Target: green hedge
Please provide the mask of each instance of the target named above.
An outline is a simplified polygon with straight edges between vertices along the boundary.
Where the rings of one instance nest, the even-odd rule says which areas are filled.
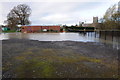
[[[87,30],[94,30],[94,27],[66,27],[66,29],[70,29],[77,30],[82,30],[86,29]]]
[[[9,33],[13,32],[17,32],[14,30],[8,30],[6,31],[1,31],[4,32]],[[20,31],[19,30],[19,32],[20,32]]]

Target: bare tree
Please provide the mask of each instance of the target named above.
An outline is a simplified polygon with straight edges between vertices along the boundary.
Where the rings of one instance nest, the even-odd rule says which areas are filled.
[[[120,29],[120,12],[118,12],[112,15],[112,22],[113,20],[115,24],[116,22],[116,28],[119,29]]]
[[[108,8],[104,16],[105,21],[106,20],[110,20],[113,14],[116,13],[116,8],[117,10],[116,5],[117,4],[113,5],[113,6]]]
[[[103,24],[102,28],[105,29],[111,30],[119,28],[118,27],[117,25],[119,24],[117,22],[119,21],[116,21],[117,17],[118,17],[117,8],[116,6],[118,5],[113,5],[112,7],[108,8],[102,20],[103,20],[102,23]]]
[[[5,21],[8,25],[9,26],[12,28],[16,28],[14,27],[19,24],[20,25],[26,25],[30,24],[29,17],[31,13],[31,9],[28,5],[24,4],[20,4],[20,5],[14,7],[7,16],[7,20]]]

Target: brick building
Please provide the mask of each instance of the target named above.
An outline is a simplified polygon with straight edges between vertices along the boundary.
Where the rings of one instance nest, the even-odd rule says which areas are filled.
[[[60,26],[58,25],[53,26],[55,25],[51,26],[23,26],[21,27],[21,31],[24,33],[28,33],[41,32],[60,32]]]

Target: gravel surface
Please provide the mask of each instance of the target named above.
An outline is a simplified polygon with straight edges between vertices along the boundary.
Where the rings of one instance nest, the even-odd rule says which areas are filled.
[[[3,62],[2,68],[3,72],[2,74],[3,78],[117,78],[118,76],[118,50],[113,48],[112,47],[112,46],[103,44],[101,43],[89,42],[85,42],[65,41],[39,41],[24,39],[11,39],[7,40],[3,40],[2,43],[2,64]]]

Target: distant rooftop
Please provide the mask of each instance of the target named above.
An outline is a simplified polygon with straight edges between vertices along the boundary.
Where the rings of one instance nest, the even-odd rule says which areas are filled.
[[[22,25],[25,26],[62,26],[60,25]]]

